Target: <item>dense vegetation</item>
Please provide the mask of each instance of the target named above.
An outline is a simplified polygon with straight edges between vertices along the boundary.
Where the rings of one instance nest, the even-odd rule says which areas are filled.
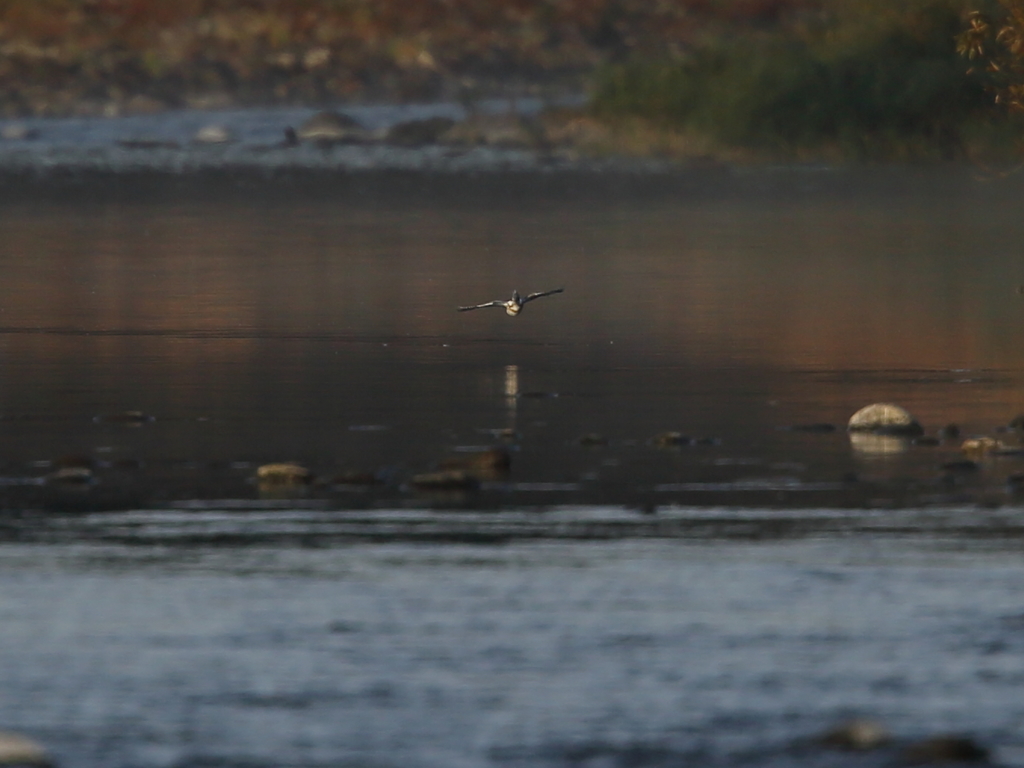
[[[958,53],[955,41],[963,31],[967,5],[959,0],[905,0],[897,4],[880,0],[835,0],[828,9],[806,14],[765,30],[752,30],[740,35],[712,36],[677,56],[639,57],[602,68],[594,99],[595,110],[608,118],[635,115],[677,130],[714,137],[718,142],[780,152],[832,149],[844,155],[891,157],[955,157],[967,152],[973,141],[997,139],[987,122],[993,110],[985,79],[968,72],[968,64]]]
[[[612,145],[642,134],[685,154],[731,147],[772,156],[819,155],[950,158],[1012,142],[1022,131],[1009,120],[996,127],[1001,105],[1024,112],[1024,0],[509,0],[4,0],[0,0],[0,114],[105,114],[171,107],[285,103],[320,104],[355,98],[469,98],[501,90],[545,92],[591,90],[590,121],[613,128]]]
[[[687,43],[698,31],[716,25],[744,24],[777,15],[797,0],[396,0],[0,0],[0,108],[10,113],[66,113],[122,104],[131,97],[154,106],[230,101],[234,103],[315,103],[354,97],[426,98],[526,84],[571,87],[578,91],[595,66],[637,50],[660,50]]]

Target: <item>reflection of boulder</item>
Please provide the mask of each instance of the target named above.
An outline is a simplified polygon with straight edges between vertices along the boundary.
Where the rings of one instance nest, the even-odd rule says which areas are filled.
[[[867,456],[874,456],[878,457],[898,454],[906,451],[910,442],[905,438],[900,436],[887,434],[879,434],[868,432],[849,432],[851,446],[855,452]]]
[[[455,121],[445,117],[434,117],[425,119],[407,121],[395,124],[388,130],[385,136],[385,141],[390,144],[401,146],[415,147],[437,143],[440,137],[455,125]]]
[[[850,419],[848,426],[849,432],[867,432],[879,435],[895,435],[913,437],[923,434],[923,428],[912,415],[900,406],[886,403],[877,403],[865,407],[856,412]]]
[[[320,144],[325,144],[367,141],[370,137],[368,132],[354,119],[342,113],[325,111],[315,114],[301,125],[295,132],[298,139]]]
[[[513,114],[502,115],[480,115],[471,117],[464,121],[455,124],[440,137],[441,141],[448,144],[471,145],[482,145],[515,148],[537,148],[545,144],[544,132],[540,125]]]

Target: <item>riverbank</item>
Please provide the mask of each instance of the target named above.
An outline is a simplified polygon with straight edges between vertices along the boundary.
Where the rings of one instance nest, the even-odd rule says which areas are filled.
[[[843,0],[824,7],[811,0],[638,3],[627,0],[572,2],[525,0],[514,5],[458,0],[329,3],[312,0],[285,3],[201,1],[168,6],[141,0],[129,4],[71,2],[44,10],[21,0],[0,7],[0,116],[32,122],[36,118],[160,117],[175,121],[178,111],[362,110],[373,104],[451,104],[465,116],[488,112],[489,100],[536,103],[534,118],[516,141],[558,156],[629,157],[680,162],[858,162],[1011,161],[1020,154],[1020,131],[993,102],[992,83],[955,50],[973,3],[968,0],[921,0],[896,8],[866,0]],[[136,148],[165,148],[170,139],[132,138]]]

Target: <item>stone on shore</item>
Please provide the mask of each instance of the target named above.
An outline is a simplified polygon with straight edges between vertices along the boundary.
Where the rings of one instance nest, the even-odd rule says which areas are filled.
[[[481,145],[511,148],[535,149],[546,143],[543,128],[539,125],[512,113],[502,115],[477,115],[455,124],[440,137],[441,143],[476,146]]]
[[[868,432],[881,435],[888,435],[914,437],[923,435],[923,429],[919,423],[908,411],[897,405],[886,403],[875,403],[859,410],[849,419],[848,432]]]
[[[386,143],[399,146],[410,147],[416,147],[438,143],[440,137],[455,125],[455,121],[445,117],[434,117],[425,119],[408,121],[395,124],[388,129],[384,139]]]
[[[866,751],[880,747],[890,740],[890,736],[886,729],[877,721],[866,719],[856,718],[839,724],[822,735],[821,743],[828,748],[851,751]]]
[[[233,133],[228,127],[218,124],[212,124],[201,127],[196,133],[193,138],[194,142],[200,144],[219,144],[228,143],[234,141],[235,137]]]
[[[304,141],[325,144],[368,141],[370,135],[363,126],[350,116],[336,112],[324,111],[314,115],[302,124],[296,131],[297,139]]]
[[[15,766],[19,765],[48,766],[53,764],[44,748],[39,744],[31,739],[19,733],[8,731],[0,731],[0,766]]]

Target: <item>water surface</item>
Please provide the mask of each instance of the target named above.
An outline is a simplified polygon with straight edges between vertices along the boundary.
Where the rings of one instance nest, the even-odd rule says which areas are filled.
[[[1012,476],[1024,470],[1020,456],[984,458],[969,474],[942,466],[961,457],[958,438],[922,446],[899,440],[851,441],[843,428],[851,413],[871,401],[897,401],[915,414],[932,437],[945,425],[1019,444],[1006,425],[1024,409],[1019,197],[1013,180],[979,181],[968,168],[931,170],[710,170],[671,176],[584,174],[164,176],[10,183],[0,198],[0,621],[0,724],[36,737],[68,768],[339,766],[423,768],[666,768],[679,765],[865,768],[897,765],[904,746],[932,734],[967,733],[1004,765],[1024,764],[1020,706],[1024,514]],[[499,445],[512,461],[472,490],[422,491],[412,481],[447,458]],[[848,716],[877,717],[894,736],[888,747],[860,755],[825,751],[815,736]],[[263,489],[252,478],[261,463],[298,460],[317,475],[310,486]],[[494,309],[458,314],[456,306],[562,285],[565,293],[533,303],[515,320]],[[88,470],[89,483],[54,480],[61,469]],[[671,430],[691,439],[665,448],[654,437]],[[372,475],[372,485],[340,482],[351,470]]]
[[[925,448],[895,441],[853,445],[843,431],[850,414],[869,402],[894,401],[909,409],[931,433],[952,422],[966,435],[993,433],[1023,411],[1022,268],[1016,250],[1024,228],[1008,182],[977,180],[967,171],[832,171],[800,169],[613,181],[598,173],[554,180],[542,174],[387,178],[339,175],[308,184],[279,182],[206,188],[201,182],[67,196],[3,204],[0,301],[0,452],[9,506],[139,507],[192,499],[257,499],[252,474],[261,463],[294,460],[307,465],[321,481],[303,492],[341,507],[434,504],[408,484],[453,451],[492,446],[507,429],[512,472],[441,502],[483,507],[562,503],[622,504],[645,508],[691,503],[853,505],[1015,500],[1004,480],[1024,467],[1019,457],[994,458],[969,478],[951,477],[940,466],[959,457],[959,440]],[[70,491],[35,485],[67,456],[94,461],[97,483]],[[531,304],[514,320],[496,309],[457,314],[456,306],[560,286],[566,292]],[[380,483],[369,490],[339,489],[333,480],[348,470],[372,474]],[[694,444],[661,450],[652,438],[678,431]],[[116,414],[138,410],[155,420],[126,426]],[[809,424],[834,424],[836,432],[793,431]]]

